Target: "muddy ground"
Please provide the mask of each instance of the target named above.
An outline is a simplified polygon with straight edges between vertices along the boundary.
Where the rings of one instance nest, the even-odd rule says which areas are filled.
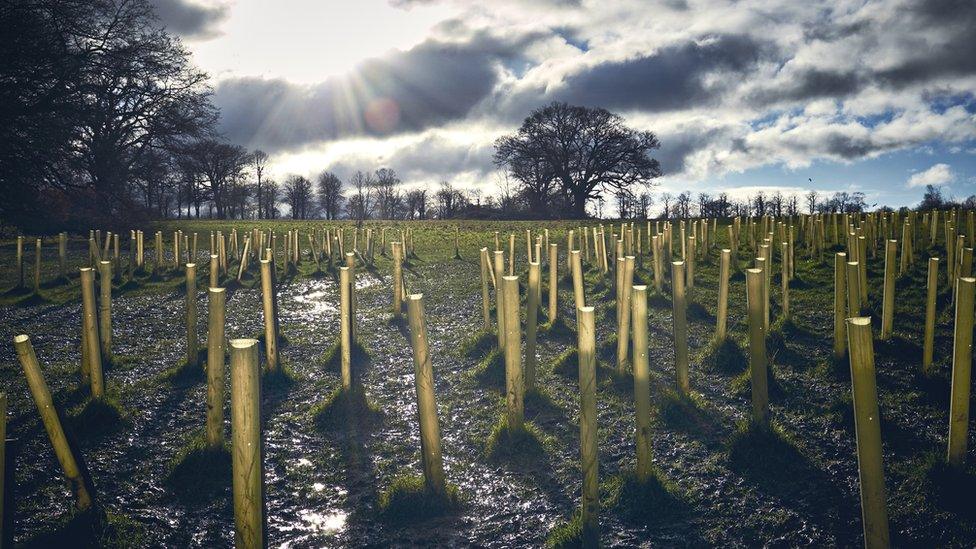
[[[378,517],[379,496],[398,476],[421,473],[411,350],[406,327],[391,322],[390,260],[377,255],[375,267],[358,272],[360,339],[369,356],[361,368],[368,399],[384,412],[381,423],[356,434],[317,427],[311,412],[339,386],[338,372],[328,359],[338,333],[338,294],[334,272],[318,273],[306,256],[299,273],[281,277],[279,298],[284,345],[280,353],[295,382],[266,386],[263,398],[268,539],[274,546],[537,546],[578,507],[580,488],[577,378],[554,366],[575,341],[571,286],[564,280],[559,291],[559,315],[571,328],[540,334],[538,350],[542,398],[527,404],[527,415],[542,434],[544,456],[515,463],[489,459],[485,442],[503,411],[502,395],[489,376],[477,376],[486,349],[466,350],[482,329],[478,247],[494,247],[493,231],[517,232],[517,271],[525,270],[524,229],[544,227],[533,223],[462,223],[461,259],[453,258],[453,223],[413,224],[416,253],[405,274],[409,291],[424,293],[448,481],[458,487],[463,503],[456,515],[405,525]],[[863,544],[848,365],[832,361],[833,257],[810,258],[799,248],[796,278],[791,285],[792,321],[776,321],[768,343],[773,368],[772,416],[777,435],[757,442],[741,432],[750,407],[745,354],[745,288],[739,268],[731,277],[729,330],[735,344],[710,353],[717,298],[717,250],[700,263],[689,303],[692,400],[675,398],[670,289],[651,296],[649,308],[654,462],[670,494],[638,513],[614,495],[618,478],[634,467],[633,383],[607,375],[598,387],[600,476],[605,491],[601,539],[604,545],[725,546],[857,546]],[[38,545],[71,519],[71,497],[36,412],[11,343],[14,334],[29,334],[55,397],[115,529],[101,544],[127,546],[231,546],[234,528],[229,476],[217,477],[213,491],[169,482],[166,475],[205,422],[205,384],[201,376],[171,376],[185,356],[183,275],[172,271],[117,288],[113,300],[114,364],[106,369],[107,389],[123,410],[121,422],[81,416],[87,394],[79,386],[80,307],[77,276],[57,282],[53,240],[47,241],[41,297],[8,290],[0,307],[0,375],[8,397],[8,467],[16,467],[11,480],[14,541]],[[950,475],[940,466],[945,446],[953,310],[942,273],[936,346],[937,375],[919,376],[926,256],[943,253],[939,246],[922,252],[908,274],[899,279],[894,339],[875,345],[892,542],[899,546],[971,546],[976,540],[976,507],[965,503],[975,485],[971,471]],[[259,287],[251,277],[228,292],[227,337],[256,337],[263,330]],[[595,269],[587,269],[587,300],[598,307],[598,345],[614,350],[613,290]],[[869,313],[880,316],[881,254],[870,261]],[[0,246],[0,288],[14,285],[12,242]],[[231,225],[200,222],[179,226],[201,234],[200,263],[205,263],[206,231]],[[71,239],[69,263],[73,271],[88,257],[85,240]],[[565,224],[551,224],[553,241],[560,244],[560,280],[565,272]],[[200,342],[206,341],[206,292],[199,292]],[[778,273],[772,283],[773,321],[779,319]],[[650,261],[645,259],[636,278],[651,281]],[[152,265],[152,237],[147,230],[147,265]],[[206,268],[200,268],[200,288],[206,287]],[[600,357],[612,368],[613,350]],[[740,267],[750,253],[742,247]]]

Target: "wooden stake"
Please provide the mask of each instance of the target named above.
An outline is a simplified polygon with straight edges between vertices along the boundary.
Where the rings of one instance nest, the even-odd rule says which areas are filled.
[[[519,279],[515,276],[506,276],[502,278],[504,310],[504,321],[505,341],[504,354],[506,370],[506,396],[508,423],[509,429],[518,429],[524,422],[524,399],[525,383],[521,360],[521,335],[519,297]]]
[[[638,480],[643,483],[651,477],[651,434],[649,369],[648,352],[647,303],[647,285],[632,286],[631,307],[633,322],[633,366],[636,424],[636,442],[637,460],[636,473]]]
[[[279,364],[278,339],[274,284],[271,261],[267,259],[261,259],[260,264],[264,324],[266,367],[268,371],[277,371]]]
[[[25,335],[18,335],[13,338],[18,358],[24,371],[29,388],[54,451],[75,497],[75,508],[80,511],[87,511],[92,505],[92,497],[93,491],[84,477],[63,430],[58,414],[53,404],[51,394],[45,380],[29,337]]]
[[[596,395],[596,356],[594,307],[580,307],[577,311],[578,323],[578,353],[579,365],[581,466],[583,478],[581,505],[581,514],[584,540],[598,538],[599,532],[599,474]]]
[[[260,412],[261,395],[257,341],[253,339],[235,339],[230,342],[232,448],[233,489],[235,524],[235,548],[254,549],[266,547],[266,519],[264,513],[263,449]]]
[[[931,375],[933,362],[934,350],[934,336],[936,317],[936,301],[938,280],[939,262],[939,258],[929,258],[928,267],[925,326],[924,339],[922,372],[926,375]]]
[[[833,352],[835,359],[839,359],[843,357],[846,351],[846,345],[847,339],[845,331],[846,308],[845,304],[847,299],[846,280],[846,253],[840,252],[835,254],[834,277],[834,321]]]
[[[536,349],[538,313],[541,297],[541,264],[537,261],[529,263],[526,318],[526,338],[524,378],[526,391],[534,391],[536,384],[536,370],[537,366]]]
[[[864,542],[866,548],[886,548],[890,546],[882,457],[882,450],[871,325],[870,317],[849,318],[847,324],[850,352],[850,363],[852,375],[852,387],[855,422]]]
[[[489,263],[487,246],[480,249],[482,303],[482,307],[484,330],[490,330],[492,326],[490,312],[490,300],[489,287],[491,268]]]
[[[883,288],[883,306],[880,339],[885,342],[891,338],[893,330],[893,322],[895,299],[895,266],[897,250],[897,240],[887,240],[885,251],[885,264]]]
[[[749,362],[751,375],[752,395],[752,421],[759,424],[768,424],[769,409],[767,361],[765,340],[766,331],[763,319],[762,297],[764,290],[763,272],[759,269],[747,269],[747,298],[749,326],[750,358]]]
[[[225,288],[209,287],[208,292],[208,313],[207,396],[206,435],[207,446],[214,450],[223,446],[224,392],[225,331],[225,315],[226,293]]]
[[[16,266],[18,279],[17,288],[24,288],[24,236],[18,236],[16,242]]]
[[[209,288],[215,288],[219,287],[219,256],[216,254],[210,254],[209,273]]]
[[[99,261],[99,288],[100,292],[99,313],[99,332],[101,348],[101,353],[104,358],[111,357],[112,351],[112,317],[111,313],[112,303],[112,263],[109,261]]]
[[[86,363],[91,387],[92,398],[100,399],[104,394],[104,388],[100,347],[96,317],[96,309],[94,293],[94,271],[89,268],[80,268],[80,275],[82,298],[83,322],[83,334],[82,341],[85,358],[87,362],[83,361],[83,376]]]
[[[960,277],[957,281],[957,293],[955,317],[950,409],[950,417],[947,458],[950,465],[959,468],[964,466],[967,453],[971,372],[973,356],[972,349],[974,317],[974,289],[976,289],[976,278]]]
[[[784,318],[789,318],[789,282],[790,278],[789,269],[789,244],[786,242],[781,242],[781,313]]]
[[[352,295],[351,272],[348,267],[340,267],[340,337],[341,371],[342,384],[344,391],[352,388],[353,380],[351,362],[351,354],[353,341],[352,330],[352,314],[351,307]]]
[[[402,248],[400,242],[391,242],[393,259],[392,261],[393,275],[393,296],[392,305],[394,318],[398,319],[402,317],[403,282],[402,273]]]
[[[635,265],[635,256],[625,256],[624,260],[621,288],[619,293],[621,300],[619,304],[617,350],[617,373],[623,376],[628,357],[631,317],[631,298]]]
[[[434,379],[431,358],[429,352],[423,298],[423,294],[414,294],[407,297],[408,319],[415,370],[415,386],[417,398],[418,419],[421,438],[421,449],[425,481],[429,490],[438,495],[445,495],[447,491],[442,462],[441,441],[434,386]]]
[[[35,242],[35,253],[34,257],[35,261],[34,276],[34,293],[37,294],[40,292],[41,275],[41,254],[42,240],[38,237]]]
[[[731,249],[723,249],[721,252],[721,258],[719,278],[719,288],[716,327],[716,341],[720,343],[725,341],[727,333],[727,318],[730,265],[731,253]]]
[[[688,355],[686,308],[684,262],[675,260],[672,264],[672,292],[673,314],[673,326],[675,353],[675,364],[677,385],[678,391],[682,394],[686,394],[690,391]]]
[[[186,291],[186,338],[187,342],[186,349],[186,363],[190,366],[198,366],[199,346],[197,328],[198,324],[197,305],[197,293],[196,266],[193,262],[185,265],[186,273],[185,277]]]
[[[504,292],[502,279],[504,275],[504,252],[499,250],[494,252],[493,263],[493,269],[495,276],[496,285],[495,289],[497,337],[499,350],[505,350],[505,336],[504,321],[505,317],[504,308]]]
[[[548,271],[548,322],[551,326],[555,322],[558,312],[557,302],[558,296],[557,260],[558,252],[558,244],[552,243],[548,245],[549,252]],[[548,229],[546,233],[548,238]]]

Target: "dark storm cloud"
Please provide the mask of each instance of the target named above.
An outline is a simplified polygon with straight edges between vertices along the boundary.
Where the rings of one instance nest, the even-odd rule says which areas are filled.
[[[522,47],[481,36],[463,45],[427,41],[410,50],[365,62],[349,75],[333,78],[312,86],[300,86],[285,81],[256,78],[238,78],[221,81],[215,90],[215,101],[222,113],[222,131],[233,141],[251,146],[265,147],[269,151],[299,147],[314,142],[358,135],[385,135],[416,131],[464,118],[472,107],[492,91],[498,79],[497,66],[513,48]]]
[[[789,78],[786,83],[768,87],[762,88],[748,98],[749,103],[760,106],[772,104],[782,101],[805,101],[828,97],[841,99],[857,92],[865,85],[866,80],[863,76],[853,72],[838,72],[827,69],[811,68]]]
[[[166,29],[177,35],[192,38],[206,38],[216,36],[218,32],[216,26],[228,16],[229,12],[227,5],[203,5],[184,0],[151,0],[160,21]]]
[[[599,106],[611,109],[634,110],[657,112],[701,106],[716,102],[724,90],[741,80],[760,59],[772,53],[772,46],[744,35],[719,35],[663,48],[650,55],[622,61],[598,64],[566,77],[562,86],[554,89],[538,89],[523,93],[522,97],[503,99],[509,104],[512,117],[519,118],[540,104],[555,100],[589,106]],[[711,82],[706,81],[706,76],[719,74],[723,77]]]

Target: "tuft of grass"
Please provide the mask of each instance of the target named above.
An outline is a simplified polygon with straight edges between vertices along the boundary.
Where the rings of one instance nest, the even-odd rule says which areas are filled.
[[[728,454],[731,467],[754,478],[760,478],[767,482],[779,484],[798,481],[794,476],[798,465],[806,461],[796,446],[779,426],[772,422],[765,424],[746,421],[739,423],[728,443]]]
[[[127,424],[122,407],[115,398],[107,395],[99,399],[90,398],[71,411],[66,419],[72,433],[79,437],[97,437],[116,432]]]
[[[198,434],[191,439],[189,444],[182,448],[168,465],[165,483],[181,500],[192,502],[209,501],[221,495],[227,495],[231,485],[232,461],[228,443],[214,449],[208,446],[202,434]]]
[[[492,348],[490,351],[473,370],[472,375],[481,383],[489,387],[502,390],[506,387],[506,370],[504,354],[499,348]]]
[[[327,348],[320,361],[324,366],[326,370],[338,372],[341,368],[341,357],[340,342],[338,338],[335,342]],[[351,351],[351,361],[354,371],[363,367],[370,360],[370,354],[362,344],[357,340],[353,339]]]
[[[569,340],[576,336],[575,330],[566,323],[565,319],[561,317],[557,317],[556,319],[545,324],[541,328],[540,334],[557,339]]]
[[[544,436],[534,425],[527,421],[516,427],[509,426],[506,415],[503,414],[492,430],[486,443],[485,454],[489,459],[522,465],[528,465],[537,463],[544,459],[546,452],[544,442]]]
[[[160,374],[160,378],[175,387],[186,387],[206,380],[206,371],[205,367],[207,351],[205,347],[199,351],[197,364],[191,364],[184,360],[178,364],[164,371]]]
[[[113,513],[107,513],[101,508],[94,506],[88,510],[81,512],[75,511],[68,515],[64,521],[50,531],[42,533],[27,541],[23,546],[29,548],[72,547],[90,547],[113,548],[141,547],[146,544],[145,526],[138,522],[125,516]]]
[[[751,397],[752,387],[751,372],[747,367],[744,371],[733,379],[730,384],[730,390],[733,395],[744,398]],[[782,399],[785,395],[785,390],[775,374],[775,370],[771,361],[769,361],[766,368],[767,376],[767,388],[768,396],[771,401]]]
[[[462,343],[458,351],[460,356],[471,359],[481,360],[487,356],[496,345],[497,337],[495,331],[486,330],[482,330],[471,336]]]
[[[687,395],[681,394],[671,388],[662,393],[658,405],[659,416],[664,423],[674,428],[691,432],[699,432],[712,430],[714,424],[713,412],[700,397],[693,393]]]
[[[348,391],[339,386],[324,402],[312,408],[311,412],[314,425],[320,430],[325,432],[344,431],[351,426],[356,427],[368,428],[380,423],[383,418],[383,412],[376,406],[369,402],[362,387],[355,386]]]
[[[439,493],[429,488],[423,476],[409,475],[396,478],[389,487],[379,497],[379,517],[386,522],[397,524],[413,524],[433,518],[454,515],[462,505],[456,486],[447,485],[446,493]]]
[[[560,418],[564,417],[564,411],[550,396],[537,387],[533,389],[525,392],[524,399],[524,405],[526,414],[533,417],[554,418]]]
[[[948,464],[942,451],[930,451],[923,454],[919,462],[910,474],[910,481],[919,486],[921,495],[943,509],[967,518],[971,520],[976,517],[976,509],[972,504],[972,495],[976,489],[976,466],[969,464],[961,468],[954,467]]]
[[[262,387],[266,389],[274,391],[281,390],[286,390],[296,383],[298,376],[288,365],[280,361],[276,370],[263,370],[262,375]]]
[[[653,468],[648,479],[640,481],[634,471],[627,471],[609,480],[606,487],[610,495],[606,506],[613,509],[632,521],[647,525],[675,519],[687,513],[687,506],[679,489],[656,468]]]
[[[590,547],[597,547],[600,545],[599,538],[599,532],[595,532],[584,528],[581,513],[577,511],[570,520],[564,522],[559,524],[550,531],[545,542],[545,547],[553,549],[564,549]]]
[[[728,374],[739,374],[748,368],[748,358],[740,345],[734,338],[727,336],[724,341],[719,342],[717,339],[713,338],[707,347],[702,353],[699,360],[704,370]]]
[[[553,364],[553,372],[568,378],[578,378],[578,363],[579,359],[577,350],[575,347],[566,350],[557,357]]]

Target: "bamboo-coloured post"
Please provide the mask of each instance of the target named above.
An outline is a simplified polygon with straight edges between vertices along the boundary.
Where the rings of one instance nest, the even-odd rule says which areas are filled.
[[[392,263],[393,273],[393,298],[392,302],[393,312],[394,319],[400,319],[402,315],[403,281],[402,276],[402,248],[400,242],[391,242],[393,259]]]
[[[672,265],[672,280],[673,328],[675,352],[675,364],[677,387],[680,394],[686,394],[690,391],[688,353],[688,341],[686,312],[685,279],[684,270],[685,262],[676,260]]]
[[[971,372],[973,356],[972,350],[974,319],[974,289],[976,289],[976,278],[960,277],[957,281],[957,292],[955,318],[950,406],[950,416],[947,459],[952,467],[962,468],[965,463],[968,445],[968,433]]]
[[[890,546],[882,457],[882,449],[871,324],[870,317],[857,317],[848,319],[848,331],[857,450],[861,505],[865,548],[886,548]]]
[[[111,356],[112,348],[112,263],[109,261],[99,261],[99,326],[100,346],[102,357],[107,359]]]
[[[509,267],[508,271],[510,276],[514,276],[515,268],[515,234],[510,232],[509,239]]]
[[[781,313],[784,318],[789,318],[789,282],[790,278],[789,269],[789,244],[786,242],[781,242]]]
[[[895,300],[895,266],[897,250],[897,240],[887,240],[885,251],[885,263],[883,287],[883,305],[880,338],[883,341],[890,339],[893,331],[893,323]]]
[[[34,258],[35,262],[34,269],[34,293],[37,294],[40,292],[41,275],[41,256],[42,240],[38,237],[35,242],[35,251]]]
[[[694,288],[695,268],[697,249],[697,238],[693,235],[688,237],[688,255],[686,261],[686,275],[687,279],[686,288],[690,289]]]
[[[633,331],[633,366],[636,424],[636,444],[637,458],[636,474],[639,482],[646,482],[651,476],[651,411],[649,376],[647,305],[647,287],[643,285],[632,286],[631,306]]]
[[[723,249],[721,252],[717,314],[716,325],[716,341],[720,343],[725,341],[727,333],[727,317],[730,267],[731,249]]]
[[[348,390],[352,388],[353,379],[352,375],[351,356],[353,339],[352,332],[352,320],[351,301],[352,289],[350,281],[350,269],[346,267],[340,267],[340,352],[341,364],[340,369],[343,389]]]
[[[87,372],[91,389],[92,397],[98,399],[104,395],[104,387],[102,371],[102,361],[96,316],[96,307],[94,293],[94,271],[90,268],[80,268],[80,276],[82,295],[83,323],[83,333],[82,342],[84,354],[83,367],[83,376]]]
[[[558,277],[557,268],[558,244],[552,242],[548,247],[549,251],[548,270],[548,314],[547,319],[550,325],[554,323],[557,317],[558,311]],[[546,233],[548,236],[548,229]]]
[[[66,437],[39,364],[29,336],[18,335],[14,337],[14,345],[32,396],[57,458],[68,481],[75,499],[76,510],[84,511],[90,508],[92,504],[93,492],[84,477],[82,471]]]
[[[652,237],[652,255],[655,290],[660,293],[662,290],[663,284],[662,269],[663,261],[661,248],[662,246],[662,239],[658,234]]]
[[[484,330],[491,330],[490,301],[489,287],[490,281],[490,267],[488,257],[488,251],[487,247],[480,248],[481,280],[482,307]]]
[[[61,279],[67,278],[66,263],[67,235],[64,231],[59,234],[58,248],[59,266],[59,275]]]
[[[515,276],[504,276],[502,286],[504,297],[504,320],[505,342],[504,353],[506,372],[506,396],[508,425],[510,429],[517,429],[522,425],[524,418],[524,399],[525,383],[521,360],[521,335],[519,297],[519,279]]]
[[[196,264],[192,263],[185,264],[186,274],[186,304],[185,308],[186,312],[186,361],[187,365],[194,366],[198,365],[198,357],[199,351],[197,323],[198,319],[197,310],[197,295]]]
[[[18,236],[16,242],[16,266],[18,279],[17,288],[24,288],[24,236]]]
[[[848,294],[848,315],[860,315],[861,308],[860,293],[859,262],[855,261],[847,261],[846,279]]]
[[[767,274],[766,274],[771,268],[766,257],[756,257],[756,266],[763,274],[763,290],[761,300],[763,311],[763,320],[764,330],[768,332],[769,326],[770,295]],[[761,249],[764,248],[768,251],[768,246],[761,246]]]
[[[579,250],[574,250],[569,253],[572,273],[574,296],[574,308],[585,307],[585,296],[583,282],[583,278],[580,254]]]
[[[423,294],[413,294],[407,297],[408,320],[415,370],[415,386],[417,398],[418,419],[421,438],[421,450],[425,482],[430,491],[439,495],[445,495],[447,490],[442,461],[440,429],[437,412],[432,363],[429,351],[423,298]]]
[[[219,287],[219,256],[216,254],[210,254],[209,273],[209,288],[215,288]]]
[[[267,259],[261,259],[260,264],[262,295],[262,302],[264,321],[265,349],[267,371],[277,371],[279,364],[277,325],[274,289],[274,284],[271,261]]]
[[[208,290],[208,303],[207,372],[207,409],[205,434],[207,446],[212,449],[220,448],[223,444],[224,394],[225,327],[226,289],[211,286]]]
[[[624,260],[623,271],[621,278],[621,288],[619,292],[620,298],[618,320],[617,357],[617,371],[618,375],[624,375],[628,356],[631,319],[631,302],[635,263],[635,256],[625,256]]]
[[[232,464],[235,525],[235,547],[249,549],[265,547],[266,523],[264,508],[263,448],[262,443],[260,410],[261,396],[257,341],[253,339],[234,339],[230,343],[232,448]]]
[[[539,261],[529,262],[526,319],[526,337],[524,377],[525,383],[525,391],[534,391],[536,384],[536,373],[537,363],[536,352],[538,313],[541,297],[541,266]]]
[[[496,286],[495,288],[497,337],[498,347],[502,352],[505,348],[505,335],[504,323],[505,319],[504,308],[504,292],[502,279],[504,276],[504,251],[496,250],[493,257],[493,269],[495,276]]]
[[[765,341],[766,331],[763,319],[762,298],[764,290],[763,272],[759,269],[748,269],[746,273],[747,279],[747,298],[749,329],[749,362],[751,377],[752,399],[752,419],[755,423],[764,424],[768,422],[769,409],[767,361]]]
[[[834,317],[833,352],[835,360],[843,357],[846,351],[846,345],[847,339],[845,331],[846,307],[847,296],[846,283],[846,253],[840,252],[835,254],[834,277]]]
[[[7,397],[6,393],[0,393],[0,543],[6,543],[9,533],[4,531],[4,509],[5,483],[6,469],[5,465],[6,461],[7,409]]]
[[[866,238],[862,236],[859,236],[856,241],[858,247],[859,277],[859,282],[858,287],[860,291],[860,303],[863,307],[868,301],[868,285],[869,287],[867,276],[867,257]]]
[[[584,540],[593,540],[599,537],[599,474],[596,393],[596,355],[594,307],[579,307],[577,311],[578,323],[578,349],[580,400],[580,428],[581,466],[583,478],[581,505],[581,515]]]
[[[928,375],[932,374],[932,369],[934,353],[934,336],[936,317],[936,301],[938,281],[939,262],[939,258],[929,258],[926,299],[926,312],[923,351],[923,359],[922,370],[923,374]]]

